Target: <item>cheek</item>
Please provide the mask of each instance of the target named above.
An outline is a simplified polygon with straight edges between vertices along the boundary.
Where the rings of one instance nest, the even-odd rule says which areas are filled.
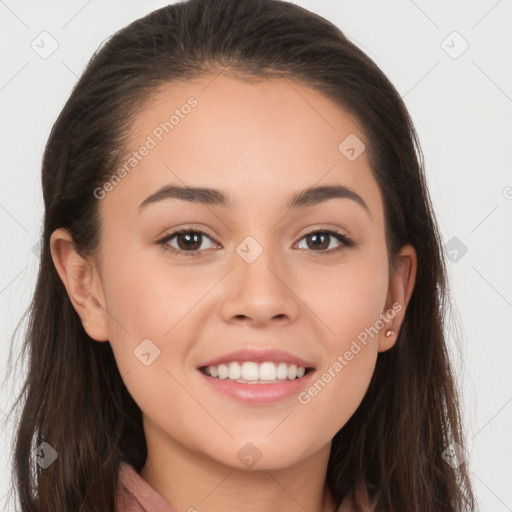
[[[189,324],[200,302],[217,278],[201,279],[183,267],[166,265],[163,257],[156,263],[154,257],[149,262],[147,250],[137,252],[137,248],[113,254],[106,263],[103,289],[108,313],[107,318],[110,342],[121,376],[126,377],[126,385],[136,400],[141,399],[141,404],[147,402],[149,407],[160,399],[165,403],[165,390],[169,391],[169,386],[178,386],[168,373],[174,375],[179,381],[183,380],[181,367],[194,337],[197,326]],[[134,389],[129,388],[131,381],[135,382]]]
[[[207,290],[208,283],[199,286],[192,274],[186,272],[183,267],[173,267],[165,264],[165,254],[155,258],[154,253],[159,253],[161,249],[144,250],[137,247],[133,247],[128,250],[111,256],[105,266],[104,291],[107,309],[111,314],[107,319],[111,332],[125,338],[129,333],[133,338],[150,337],[163,338],[176,323],[180,321]]]
[[[103,286],[108,313],[107,319],[110,336],[110,342],[120,374],[130,394],[145,414],[155,418],[162,414],[162,404],[172,403],[174,407],[185,408],[189,405],[186,393],[180,392],[179,383],[184,379],[175,370],[177,362],[182,361],[187,349],[187,338],[183,334],[181,322],[193,305],[197,303],[201,290],[194,291],[194,287],[187,287],[176,271],[171,272],[163,266],[144,264],[142,254],[138,257],[135,252],[112,259],[110,266],[111,271],[106,274]]]
[[[370,346],[359,345],[353,345],[350,349],[339,354],[324,370],[306,391],[299,397],[299,401],[307,407],[312,406],[312,411],[331,411],[328,415],[310,414],[313,421],[323,420],[331,438],[351,418],[364,398],[374,371],[377,354],[377,350]],[[318,428],[322,427],[319,421]]]
[[[309,286],[307,291],[308,305],[326,327],[325,334],[326,346],[331,353],[348,348],[350,341],[360,335],[364,339],[364,333],[378,322],[384,309],[388,288],[388,280],[386,262],[374,262],[360,258],[359,262],[340,266],[327,274],[317,274],[311,281],[316,286]],[[369,335],[370,339],[377,337]]]
[[[382,328],[381,319],[388,289],[388,279],[386,262],[377,258],[371,259],[359,258],[357,262],[339,267],[328,276],[316,275],[316,286],[307,292],[308,303],[326,328],[323,335],[324,358],[316,379],[298,401],[308,407],[330,409],[335,412],[329,420],[329,429],[333,435],[353,414],[363,399],[372,377],[378,353],[378,334]]]
[[[125,251],[111,252],[104,265],[103,291],[107,313],[105,318],[108,325],[109,339],[122,375],[131,369],[135,363],[142,364],[136,357],[139,345],[144,342],[153,359],[163,348],[163,343],[172,327],[179,320],[176,318],[183,306],[178,292],[172,292],[173,288],[180,289],[169,276],[165,276],[161,269],[144,261],[144,255],[131,248]]]
[[[332,437],[350,418],[359,406],[365,395],[373,375],[378,354],[377,337],[379,330],[375,325],[379,320],[381,301],[370,299],[366,295],[365,300],[358,300],[357,296],[341,294],[347,301],[340,300],[337,315],[333,313],[327,321],[336,333],[324,337],[325,356],[314,380],[299,398],[299,403],[310,409],[309,417],[314,424],[318,423],[315,428],[325,428]],[[318,411],[332,411],[327,415],[318,414]]]

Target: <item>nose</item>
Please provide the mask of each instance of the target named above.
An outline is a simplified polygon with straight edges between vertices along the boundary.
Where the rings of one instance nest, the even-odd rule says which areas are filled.
[[[234,265],[225,284],[225,290],[222,308],[222,316],[226,322],[244,322],[254,327],[261,327],[271,323],[283,325],[294,321],[298,315],[300,304],[300,290],[298,277],[290,265],[287,265],[283,255],[271,250],[261,249],[250,243],[238,248],[233,257]],[[261,252],[252,262],[252,259],[260,250]]]

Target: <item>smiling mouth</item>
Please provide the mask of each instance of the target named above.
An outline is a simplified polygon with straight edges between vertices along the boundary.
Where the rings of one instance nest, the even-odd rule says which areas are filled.
[[[228,363],[208,366],[204,366],[199,368],[201,372],[209,377],[220,380],[232,381],[242,384],[272,384],[290,381],[298,380],[314,370],[314,368],[300,366],[283,362],[276,363],[269,361],[261,363],[248,361],[242,362],[233,361]]]

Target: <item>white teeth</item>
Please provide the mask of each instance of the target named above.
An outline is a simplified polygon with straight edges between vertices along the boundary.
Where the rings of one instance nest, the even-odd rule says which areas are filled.
[[[270,362],[266,362],[262,364],[261,364],[259,368],[259,380],[275,380],[276,378],[276,368],[274,363]]]
[[[241,378],[242,374],[241,367],[239,363],[235,362],[231,362],[229,365],[229,371],[228,378],[234,380]]]
[[[258,380],[259,378],[259,373],[258,364],[253,362],[244,362],[242,366],[242,378],[247,381],[252,380]]]
[[[218,378],[220,379],[224,379],[228,378],[229,371],[227,366],[223,364],[221,364],[217,366],[218,372]]]
[[[281,363],[277,366],[276,371],[276,377],[279,379],[284,379],[288,378],[288,365],[285,363]]]
[[[294,364],[267,362],[260,363],[252,362],[245,362],[241,363],[234,361],[229,363],[206,367],[204,373],[212,377],[224,380],[225,379],[234,380],[241,383],[252,383],[275,382],[289,380],[293,380],[297,378],[302,378],[306,372],[306,367],[298,367]]]

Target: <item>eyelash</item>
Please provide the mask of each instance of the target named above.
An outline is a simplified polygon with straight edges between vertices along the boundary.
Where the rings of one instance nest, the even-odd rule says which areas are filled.
[[[204,235],[214,241],[209,235],[200,229],[180,228],[156,242],[163,250],[168,251],[172,254],[178,254],[190,257],[199,256],[202,250],[190,251],[186,251],[177,249],[168,245],[168,242],[178,235],[183,234],[188,234],[192,233]],[[313,253],[320,254],[329,255],[340,252],[345,249],[354,247],[359,244],[355,242],[352,239],[337,231],[328,229],[319,229],[307,233],[302,236],[300,240],[312,234],[316,234],[320,233],[332,236],[342,243],[340,246],[334,249],[326,250],[312,251]]]

